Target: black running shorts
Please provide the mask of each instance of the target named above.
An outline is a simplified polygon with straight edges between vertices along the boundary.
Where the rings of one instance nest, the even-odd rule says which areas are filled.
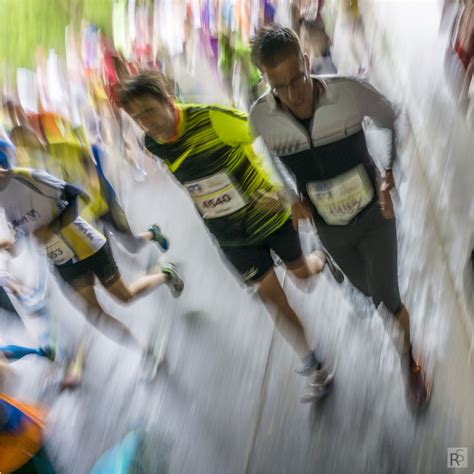
[[[246,246],[228,247],[221,247],[222,251],[229,262],[233,265],[240,275],[243,280],[248,284],[256,282],[262,279],[274,265],[274,261],[271,254],[271,250],[280,257],[283,262],[290,263],[295,261],[302,257],[302,251],[298,232],[294,230],[291,219],[288,219],[282,226],[269,236],[260,242],[256,244]]]
[[[96,253],[85,259],[75,263],[68,263],[55,266],[62,279],[73,286],[92,286],[94,283],[94,276],[98,278],[104,287],[110,286],[118,280],[121,276],[111,251],[109,244],[106,242]]]

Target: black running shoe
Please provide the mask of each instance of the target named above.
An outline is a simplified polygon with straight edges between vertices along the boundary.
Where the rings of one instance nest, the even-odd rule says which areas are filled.
[[[341,284],[344,280],[344,275],[342,271],[338,268],[331,256],[326,250],[322,249],[317,251],[322,257],[323,258],[325,262],[325,266],[327,266],[333,277],[337,283]]]

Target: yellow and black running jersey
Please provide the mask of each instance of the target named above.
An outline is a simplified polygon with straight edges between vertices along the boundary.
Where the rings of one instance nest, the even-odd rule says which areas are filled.
[[[83,213],[83,217],[92,222],[108,211],[108,206],[101,192],[100,182],[94,165],[86,145],[83,127],[73,129],[70,123],[58,115],[51,113],[42,113],[34,116],[37,127],[41,132],[34,132],[32,128],[21,126],[14,128],[17,142],[16,153],[17,161],[21,167],[42,169],[70,184],[77,186],[86,191],[90,198],[89,204]],[[39,146],[38,134],[40,133],[46,146]]]
[[[267,237],[283,225],[290,216],[289,209],[278,208],[271,211],[257,204],[257,197],[263,195],[271,195],[277,191],[277,185],[272,182],[260,156],[256,155],[252,147],[252,138],[249,132],[246,114],[233,109],[216,106],[185,104],[178,104],[178,130],[175,140],[163,144],[147,135],[145,139],[145,146],[153,154],[164,161],[177,180],[185,186],[209,230],[217,239],[222,246],[237,246],[256,243]]]

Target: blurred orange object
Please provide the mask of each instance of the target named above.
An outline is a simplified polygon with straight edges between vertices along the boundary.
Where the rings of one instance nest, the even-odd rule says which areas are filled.
[[[43,444],[43,439],[44,419],[47,411],[42,408],[22,403],[5,395],[0,393],[0,400],[22,412],[22,418],[20,428],[14,432],[10,432],[0,431],[0,472],[12,472],[26,464],[41,448]]]

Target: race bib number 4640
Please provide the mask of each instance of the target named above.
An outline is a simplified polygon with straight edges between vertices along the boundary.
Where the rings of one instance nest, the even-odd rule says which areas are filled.
[[[197,181],[185,183],[185,185],[203,218],[208,219],[217,218],[229,215],[237,211],[246,205],[246,202],[232,182],[228,175],[223,172]]]
[[[373,186],[363,165],[359,165],[354,168],[340,175],[325,181],[321,181],[311,182],[307,184],[307,191],[310,198],[318,212],[327,224],[332,225],[346,225],[366,206],[372,201],[374,194]]]

